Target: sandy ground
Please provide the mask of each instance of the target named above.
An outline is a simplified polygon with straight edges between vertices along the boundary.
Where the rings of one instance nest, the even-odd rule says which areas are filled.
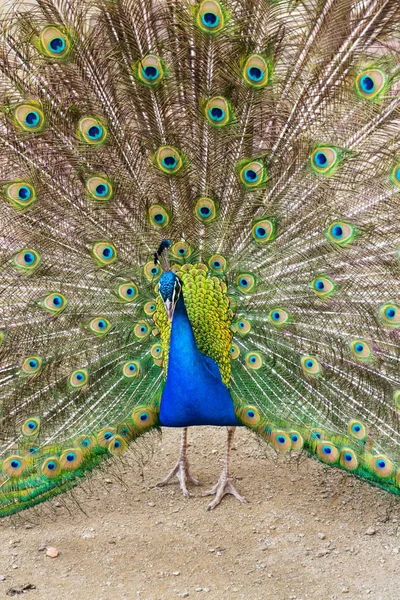
[[[154,485],[176,461],[180,430],[164,430],[163,435],[141,443],[122,466],[111,465],[69,496],[60,496],[45,508],[32,510],[0,523],[0,597],[8,598],[28,584],[36,586],[22,593],[29,600],[59,600],[74,598],[82,600],[171,600],[179,598],[268,600],[337,599],[399,600],[400,596],[400,505],[399,499],[308,459],[296,460],[264,450],[250,432],[240,429],[237,433],[232,464],[238,490],[248,498],[248,504],[242,505],[229,495],[213,513],[205,511],[209,499],[200,496],[200,490],[209,488],[218,478],[224,449],[225,430],[216,428],[191,428],[190,433],[190,455],[193,471],[205,485],[193,489],[195,496],[189,499],[183,498],[176,483],[161,489]],[[51,545],[59,550],[58,558],[47,557],[46,550]],[[139,463],[150,459],[142,469]]]

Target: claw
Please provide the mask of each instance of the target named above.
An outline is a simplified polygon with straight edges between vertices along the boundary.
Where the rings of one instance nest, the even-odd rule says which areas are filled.
[[[187,428],[184,428],[182,435],[180,456],[175,466],[166,477],[156,484],[157,487],[162,487],[168,485],[174,478],[176,476],[180,483],[180,488],[184,497],[189,498],[191,495],[187,488],[187,482],[191,483],[197,486],[201,485],[200,481],[191,474],[188,460],[186,455],[187,451]]]
[[[242,503],[248,503],[245,497],[241,496],[233,485],[231,480],[222,476],[221,477],[218,482],[209,490],[202,493],[202,496],[216,495],[214,499],[207,507],[207,511],[213,510],[217,506],[219,505],[222,499],[225,495],[229,494],[233,495],[236,499]]]

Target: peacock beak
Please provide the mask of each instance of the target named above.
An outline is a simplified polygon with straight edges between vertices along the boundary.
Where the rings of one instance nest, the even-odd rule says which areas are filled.
[[[174,312],[175,308],[175,304],[172,300],[168,299],[167,298],[164,302],[164,304],[167,315],[169,321],[172,322]]]

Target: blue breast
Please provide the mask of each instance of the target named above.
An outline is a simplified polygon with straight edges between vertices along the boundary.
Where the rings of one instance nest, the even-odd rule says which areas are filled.
[[[198,351],[192,328],[181,296],[178,301],[174,314],[171,332],[168,367],[166,382],[162,395],[160,410],[160,425],[174,427],[181,427],[201,425],[234,426],[240,425],[235,415],[232,398],[227,387],[222,381],[218,366],[214,360]]]

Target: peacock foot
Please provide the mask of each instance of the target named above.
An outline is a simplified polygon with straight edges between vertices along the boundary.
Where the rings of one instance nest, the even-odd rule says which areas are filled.
[[[219,505],[222,499],[225,495],[230,494],[234,496],[238,500],[242,503],[247,503],[246,498],[240,495],[232,483],[231,479],[223,474],[215,485],[209,490],[202,493],[202,496],[216,495],[214,499],[207,507],[207,511],[213,510],[215,507]]]
[[[180,488],[184,497],[189,498],[191,495],[187,488],[187,482],[191,483],[197,486],[201,485],[200,481],[196,478],[190,473],[190,468],[187,459],[179,459],[175,466],[166,477],[156,484],[158,488],[170,484],[176,475],[180,483]]]

